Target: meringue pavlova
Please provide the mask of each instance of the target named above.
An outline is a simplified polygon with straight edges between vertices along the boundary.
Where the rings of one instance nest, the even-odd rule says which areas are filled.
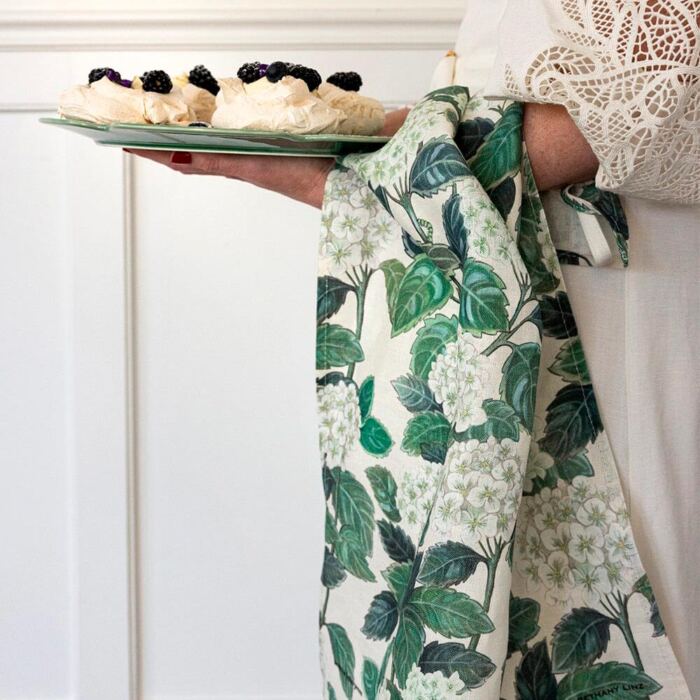
[[[363,80],[356,72],[337,72],[330,76],[322,83],[317,88],[319,96],[329,105],[344,112],[347,117],[340,123],[338,133],[345,134],[372,135],[378,133],[384,125],[385,119],[385,111],[383,105],[378,100],[358,94]]]
[[[384,123],[384,108],[379,101],[356,94],[363,80],[355,73],[336,73],[324,83],[316,70],[301,65],[279,61],[267,65],[256,61],[244,64],[237,72],[237,78],[220,79],[221,90],[216,99],[217,108],[212,117],[212,126],[228,128],[286,132],[300,134],[330,133],[372,135],[380,131]]]
[[[325,132],[335,133],[345,117],[344,113],[330,106],[314,92],[321,80],[315,71],[304,78],[295,77],[289,69],[289,64],[276,62],[267,66],[263,65],[264,76],[260,76],[260,64],[245,64],[238,72],[239,77],[220,80],[221,90],[216,98],[217,107],[211,121],[213,126],[226,128],[277,131],[300,134],[311,134]]]
[[[122,79],[119,73],[109,68],[97,68],[90,72],[88,84],[75,86],[63,92],[59,98],[59,114],[64,117],[71,117],[101,123],[122,122],[148,124],[162,124],[166,123],[187,124],[195,119],[195,113],[185,100],[181,90],[173,87],[170,77],[163,71],[157,70],[149,71],[131,81]]]

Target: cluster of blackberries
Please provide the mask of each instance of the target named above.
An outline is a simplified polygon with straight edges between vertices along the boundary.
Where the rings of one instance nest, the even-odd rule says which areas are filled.
[[[277,82],[287,75],[303,80],[307,85],[310,91],[316,90],[322,81],[320,74],[314,69],[302,65],[287,62],[277,61],[270,64],[263,64],[258,61],[243,64],[238,70],[237,75],[244,83],[251,83],[263,77],[267,77],[270,82]]]
[[[93,68],[89,73],[88,80],[89,84],[99,80],[106,76],[110,81],[121,85],[125,87],[131,87],[131,80],[123,80],[119,72],[109,67]]]
[[[327,82],[345,90],[352,91],[358,91],[362,85],[362,78],[357,72],[336,72],[327,78]]]
[[[173,85],[169,75],[164,70],[152,70],[145,72],[141,75],[142,87],[144,91],[160,93],[161,94],[168,94],[172,89]]]
[[[207,68],[204,65],[200,64],[194,67],[189,73],[188,77],[190,83],[205,90],[209,91],[212,95],[217,95],[220,89],[218,82]]]

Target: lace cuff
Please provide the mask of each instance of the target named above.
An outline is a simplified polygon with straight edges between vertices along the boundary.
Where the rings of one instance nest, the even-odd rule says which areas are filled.
[[[698,3],[693,0],[639,0],[630,3],[619,0],[545,0],[540,2],[543,23],[550,28],[544,49],[532,50],[534,42],[542,46],[542,31],[519,42],[515,40],[532,5],[528,0],[511,1],[502,21],[499,55],[487,92],[531,102],[551,103],[564,105],[600,161],[595,184],[601,189],[644,198],[689,204],[700,203],[700,32],[698,28]]]

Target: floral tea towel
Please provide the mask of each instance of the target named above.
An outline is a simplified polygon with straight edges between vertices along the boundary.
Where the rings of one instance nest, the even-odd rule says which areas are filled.
[[[640,563],[614,464],[543,209],[522,144],[522,104],[513,102],[487,103],[454,86],[433,91],[413,108],[401,130],[378,153],[346,156],[329,175],[322,209],[317,306],[317,395],[326,541],[321,579],[319,633],[324,699],[447,700],[461,697],[511,700],[690,699],[667,639],[651,587]]]

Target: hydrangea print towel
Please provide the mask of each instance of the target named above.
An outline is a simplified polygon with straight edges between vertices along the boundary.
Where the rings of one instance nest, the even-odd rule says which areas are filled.
[[[317,393],[326,541],[321,580],[319,636],[325,699],[448,700],[460,697],[518,700],[683,699],[690,697],[669,645],[650,584],[641,567],[624,502],[558,262],[522,142],[522,104],[484,102],[459,86],[433,91],[413,109],[397,135],[375,154],[346,156],[329,175],[322,209],[317,306]]]

